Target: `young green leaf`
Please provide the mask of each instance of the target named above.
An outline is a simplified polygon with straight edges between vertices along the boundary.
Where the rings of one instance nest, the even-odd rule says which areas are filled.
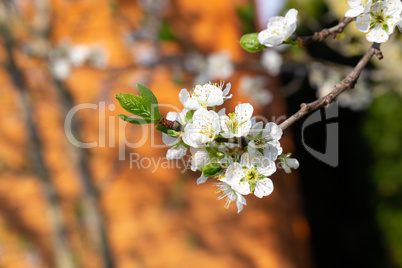
[[[188,111],[187,112],[185,117],[185,121],[187,124],[192,123],[193,113],[194,115],[194,110],[190,110]]]
[[[142,117],[146,119],[151,119],[151,114],[149,110],[145,104],[142,98],[142,97],[136,95],[130,94],[125,94],[119,93],[121,94],[116,95],[116,98],[119,102],[122,107],[127,111],[135,115]]]
[[[156,128],[158,130],[172,137],[178,137],[178,136],[180,132],[178,132],[174,130],[168,128],[162,125],[158,124]]]
[[[160,112],[159,114],[158,103],[157,99],[155,96],[149,88],[143,85],[139,84],[137,84],[137,88],[139,89],[141,96],[145,105],[148,109],[148,110],[151,114],[151,117],[156,120],[160,119],[161,117]]]
[[[206,177],[212,177],[217,173],[222,170],[222,168],[220,164],[216,163],[212,163],[207,165],[202,168],[203,175]]]
[[[140,125],[154,123],[154,121],[149,119],[137,118],[130,117],[123,114],[119,114],[118,117],[123,120],[130,123]]]

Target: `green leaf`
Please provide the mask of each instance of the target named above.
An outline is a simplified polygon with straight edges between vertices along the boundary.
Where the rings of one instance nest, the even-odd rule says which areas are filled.
[[[237,8],[236,11],[241,23],[242,33],[247,33],[255,31],[255,24],[254,20],[255,16],[254,9],[254,5],[251,1],[245,5]]]
[[[186,113],[185,120],[185,121],[187,124],[192,123],[193,113],[194,115],[194,110],[190,110]]]
[[[250,141],[254,140],[255,138],[251,135],[248,134],[247,137]]]
[[[212,163],[207,165],[202,168],[203,175],[207,177],[212,177],[222,170],[222,168],[220,164],[216,163]]]
[[[119,93],[121,94],[116,95],[116,98],[119,102],[122,107],[127,111],[135,115],[142,117],[146,119],[151,119],[151,114],[148,109],[143,100],[140,96],[135,95],[131,94],[125,94]]]
[[[173,32],[173,31],[169,25],[166,21],[162,21],[162,22],[159,29],[158,36],[159,40],[165,40],[169,41],[172,40],[176,40],[176,38]]]
[[[157,125],[156,129],[172,137],[179,137],[177,136],[181,133],[174,130],[168,128],[164,126],[159,124],[160,125]]]
[[[123,120],[130,123],[140,125],[154,123],[154,121],[150,119],[136,118],[130,117],[123,114],[119,114],[118,117]]]
[[[258,42],[258,33],[248,33],[250,34],[243,35],[241,39],[240,40],[240,44],[242,47],[244,49],[249,52],[256,52],[261,51],[266,49],[267,47]]]
[[[150,89],[147,87],[143,85],[139,84],[137,84],[137,87],[139,90],[144,103],[151,115],[151,118],[157,120],[161,118],[158,107],[158,103],[157,99]]]

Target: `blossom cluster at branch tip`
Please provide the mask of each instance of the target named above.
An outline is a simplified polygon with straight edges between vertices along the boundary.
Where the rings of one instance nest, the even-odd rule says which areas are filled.
[[[232,97],[230,93],[231,83],[208,83],[203,85],[198,85],[191,90],[182,89],[179,95],[180,100],[184,107],[180,113],[172,112],[167,113],[167,120],[176,121],[180,124],[181,132],[170,135],[169,132],[163,134],[163,143],[172,146],[167,152],[167,159],[179,159],[185,156],[189,148],[191,155],[191,170],[203,172],[197,180],[197,184],[205,183],[209,177],[217,181],[213,184],[217,187],[216,192],[220,194],[218,199],[226,199],[225,208],[228,208],[231,202],[236,202],[239,213],[246,204],[245,195],[253,194],[260,198],[270,195],[274,189],[273,182],[269,177],[276,172],[276,161],[280,161],[284,170],[288,173],[293,169],[298,169],[299,163],[295,159],[289,158],[289,154],[282,154],[283,150],[279,141],[283,133],[281,128],[271,121],[264,126],[263,122],[257,122],[253,117],[254,107],[248,103],[242,103],[237,105],[234,112],[227,114],[225,108],[216,112],[216,108]]]
[[[371,42],[381,43],[386,42],[394,31],[394,30],[397,25],[401,31],[402,25],[402,5],[401,0],[382,0],[380,1],[376,0],[347,0],[350,9],[345,14],[346,17],[356,17],[356,25],[359,31],[366,33],[366,39]]]

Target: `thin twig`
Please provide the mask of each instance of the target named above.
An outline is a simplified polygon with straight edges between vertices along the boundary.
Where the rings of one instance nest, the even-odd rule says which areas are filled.
[[[355,85],[362,71],[374,54],[381,60],[383,56],[380,50],[380,43],[374,43],[371,47],[365,54],[350,74],[346,76],[347,77],[333,87],[334,88],[330,93],[323,97],[313,102],[309,103],[301,103],[301,109],[283,122],[279,126],[284,130],[290,126],[305,115],[325,106],[329,106],[337,97],[340,94],[349,88],[353,88]]]
[[[334,38],[335,38],[337,34],[342,33],[345,27],[350,23],[356,19],[354,18],[349,18],[343,17],[337,25],[328,29],[326,28],[318,32],[315,32],[313,35],[304,37],[296,37],[292,39],[297,42],[298,42],[300,46],[305,46],[313,42],[321,42],[327,38],[328,36],[332,34]]]

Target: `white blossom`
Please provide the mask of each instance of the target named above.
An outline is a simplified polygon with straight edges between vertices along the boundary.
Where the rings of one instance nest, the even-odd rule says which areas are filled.
[[[240,163],[234,163],[228,167],[224,180],[231,185],[234,190],[243,195],[247,195],[253,192],[257,197],[261,198],[268,195],[272,193],[273,189],[273,184],[271,180],[266,177],[272,175],[276,171],[276,167],[274,162],[258,153],[251,155],[248,153],[244,153],[241,157]]]
[[[241,104],[237,105],[235,109],[235,113],[231,113],[227,116],[228,115],[220,116],[221,128],[223,132],[220,134],[224,137],[228,138],[245,136],[249,133],[251,126],[251,121],[250,121],[254,108],[248,103],[244,103],[246,104]]]
[[[291,173],[291,169],[298,169],[299,165],[299,163],[297,159],[293,158],[289,158],[289,157],[285,155],[281,155],[280,159],[282,164],[282,167],[286,173]]]
[[[204,148],[196,148],[190,147],[190,151],[192,156],[191,163],[191,170],[194,171],[201,170],[202,167],[206,165],[209,159],[209,155],[208,151]]]
[[[399,29],[400,32],[402,32],[402,12],[400,16],[401,18],[397,25]]]
[[[267,29],[261,31],[258,35],[258,39],[260,43],[268,47],[278,46],[282,44],[285,39],[289,38],[293,34],[296,29],[297,17],[298,11],[294,9],[290,9],[284,17],[280,16],[276,16],[270,19],[267,25]]]
[[[350,8],[345,14],[345,17],[355,17],[363,13],[364,13],[368,12],[372,3],[372,1],[370,0],[347,0],[347,2]]]
[[[228,53],[223,51],[224,52],[213,53],[208,56],[207,61],[207,68],[206,72],[210,80],[222,79],[226,79],[230,77],[232,75],[234,71],[234,67],[231,61],[230,57]]]
[[[70,75],[71,71],[71,65],[69,61],[67,59],[63,58],[54,58],[50,63],[50,70],[54,77],[59,80],[63,80],[67,78]]]
[[[95,68],[99,69],[103,69],[107,67],[109,56],[108,52],[103,46],[99,45],[95,45],[93,46],[92,46],[88,61],[89,61],[89,65]]]
[[[70,61],[71,61],[73,65],[78,67],[83,65],[88,59],[90,55],[91,51],[91,49],[89,46],[85,45],[77,45],[70,48],[69,55]]]
[[[262,66],[264,67],[271,76],[277,76],[280,72],[283,61],[281,54],[279,53],[274,49],[267,49],[262,53],[261,62]]]
[[[185,127],[183,137],[183,142],[192,147],[197,148],[202,145],[206,145],[208,143],[213,141],[216,136],[220,131],[219,116],[216,112],[207,110],[203,108],[200,108],[194,113],[193,118],[193,122]]]
[[[237,213],[241,212],[243,208],[243,205],[247,205],[246,200],[242,195],[233,189],[230,185],[225,182],[221,181],[220,181],[215,184],[218,188],[216,192],[217,193],[222,193],[218,198],[218,200],[225,198],[226,198],[225,208],[228,209],[230,204],[232,201],[236,201],[236,204],[238,209]]]
[[[354,88],[346,91],[341,94],[337,98],[341,107],[346,107],[353,111],[361,111],[367,109],[371,104],[373,99],[371,87],[371,84],[364,80],[362,80],[356,84]]]
[[[364,80],[358,81],[360,82],[356,84],[354,88],[346,91],[337,97],[340,107],[346,107],[354,111],[360,111],[365,109],[371,104],[373,97],[372,95],[370,83]],[[314,86],[318,86],[317,91],[317,98],[321,98],[325,96],[331,92],[335,84],[342,80],[343,75],[335,70],[331,70],[326,73],[322,70],[322,76],[321,81]]]
[[[356,18],[356,24],[358,29],[362,32],[366,32],[366,39],[371,42],[383,43],[387,41],[389,37],[393,32],[401,17],[402,5],[401,0],[386,0],[382,1],[379,1],[371,5],[369,12],[365,13],[361,15]]]
[[[180,145],[176,148],[174,147],[169,149],[166,156],[168,160],[176,159],[180,159],[184,157],[186,155],[187,149],[187,148],[182,145]]]
[[[218,84],[207,83],[203,85],[197,85],[194,90],[190,93],[187,89],[182,89],[179,95],[180,100],[184,107],[190,110],[197,110],[201,108],[204,108],[216,106],[223,104],[224,100],[232,97],[227,95],[230,90],[231,85],[228,83],[223,91],[222,90],[224,83]]]
[[[272,122],[267,123],[264,129],[262,128],[263,124],[262,121],[254,124],[252,128],[250,133],[253,138],[248,144],[248,152],[252,154],[256,153],[257,151],[262,150],[265,157],[267,157],[272,160],[276,160],[279,155],[282,154],[283,149],[282,148],[279,141],[283,133],[282,129],[279,126]]]

